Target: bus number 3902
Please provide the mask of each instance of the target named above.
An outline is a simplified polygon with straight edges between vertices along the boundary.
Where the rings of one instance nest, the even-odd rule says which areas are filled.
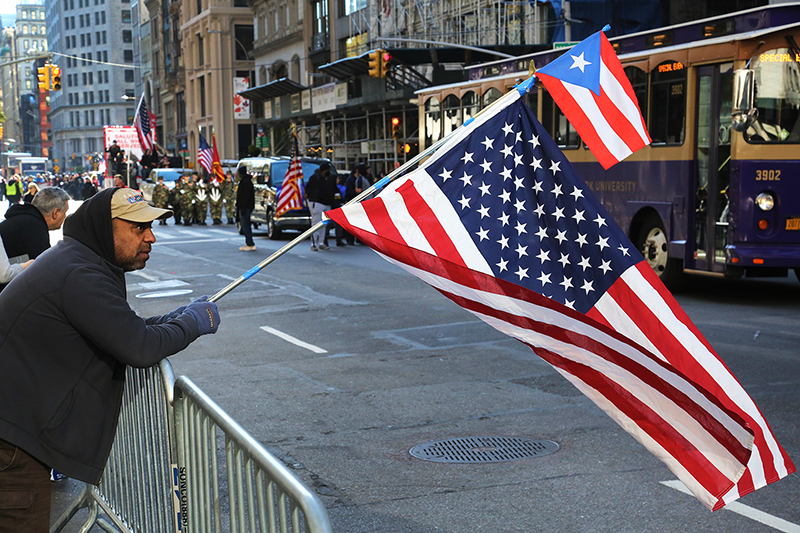
[[[756,170],[756,181],[780,181],[781,170]]]

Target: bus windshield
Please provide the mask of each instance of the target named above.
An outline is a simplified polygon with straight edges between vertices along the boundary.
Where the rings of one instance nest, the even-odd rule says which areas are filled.
[[[780,48],[763,52],[753,60],[756,82],[756,106],[758,110],[758,117],[745,133],[745,139],[752,143],[800,143],[800,55],[790,48]]]

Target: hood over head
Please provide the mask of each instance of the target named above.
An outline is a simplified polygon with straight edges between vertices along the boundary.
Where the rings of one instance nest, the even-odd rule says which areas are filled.
[[[118,188],[109,188],[101,191],[88,200],[84,201],[77,211],[66,218],[63,227],[64,236],[72,238],[83,244],[112,264],[116,265],[111,209],[111,198]]]

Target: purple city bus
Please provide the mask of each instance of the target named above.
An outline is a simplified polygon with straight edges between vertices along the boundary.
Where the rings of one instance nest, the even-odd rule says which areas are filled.
[[[685,272],[700,272],[732,277],[786,276],[791,268],[800,276],[800,45],[800,4],[778,4],[611,39],[635,91],[653,143],[605,172],[540,84],[526,97],[531,108],[600,200],[669,288],[677,288]],[[433,143],[518,83],[568,49],[548,51],[471,67],[469,81],[419,91],[421,149]]]

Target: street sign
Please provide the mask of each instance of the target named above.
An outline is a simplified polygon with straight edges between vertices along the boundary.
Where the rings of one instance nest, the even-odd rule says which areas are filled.
[[[553,45],[553,49],[556,50],[560,49],[569,48],[579,44],[578,42],[554,42]]]

